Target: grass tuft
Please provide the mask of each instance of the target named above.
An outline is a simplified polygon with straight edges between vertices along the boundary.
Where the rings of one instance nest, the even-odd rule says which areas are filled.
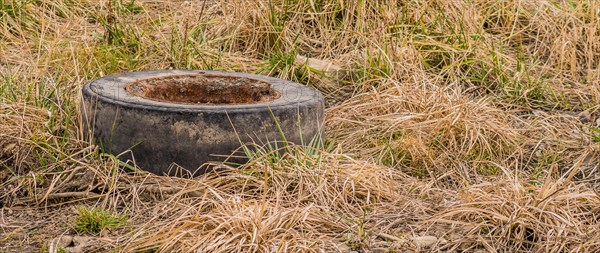
[[[119,228],[125,226],[128,218],[124,215],[118,215],[109,213],[107,210],[96,207],[92,208],[82,207],[84,206],[77,208],[78,216],[74,222],[74,228],[77,233],[82,234],[86,234],[95,235],[99,234],[105,230],[110,229]]]

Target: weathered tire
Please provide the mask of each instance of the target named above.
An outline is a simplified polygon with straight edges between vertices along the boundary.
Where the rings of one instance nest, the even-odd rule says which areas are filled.
[[[286,140],[296,144],[306,144],[313,140],[321,140],[324,117],[323,96],[315,89],[292,82],[275,78],[241,73],[210,71],[158,70],[123,73],[107,76],[97,79],[85,85],[82,94],[83,99],[82,110],[86,130],[105,152],[121,154],[120,160],[128,160],[134,158],[137,164],[143,169],[159,175],[175,175],[172,164],[176,164],[195,175],[200,175],[209,167],[200,165],[214,161],[221,162],[244,143],[253,142],[258,144],[281,140],[279,128],[283,133]],[[130,84],[141,80],[167,78],[175,76],[199,76],[203,78],[224,77],[236,79],[243,78],[269,83],[280,96],[272,101],[237,104],[189,104],[160,101],[134,95],[125,89]],[[243,162],[243,159],[229,159],[228,161]]]

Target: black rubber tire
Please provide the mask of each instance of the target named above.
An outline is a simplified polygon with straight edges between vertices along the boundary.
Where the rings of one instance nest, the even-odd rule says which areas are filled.
[[[116,155],[121,154],[119,158],[125,161],[135,158],[136,164],[144,170],[161,175],[181,175],[173,169],[173,162],[196,176],[204,173],[210,167],[201,165],[211,161],[221,162],[244,143],[254,142],[258,144],[276,141],[281,141],[279,128],[288,142],[305,145],[314,140],[322,142],[324,118],[324,107],[323,96],[315,89],[293,82],[270,77],[240,73],[230,72],[191,70],[157,70],[123,73],[106,76],[95,80],[85,85],[82,92],[82,112],[86,130],[105,151]],[[123,88],[128,84],[139,80],[174,75],[203,75],[201,74],[251,78],[267,82],[282,95],[273,101],[248,104],[185,104],[162,102],[131,95]],[[234,159],[230,158],[226,161],[244,163],[244,159]]]

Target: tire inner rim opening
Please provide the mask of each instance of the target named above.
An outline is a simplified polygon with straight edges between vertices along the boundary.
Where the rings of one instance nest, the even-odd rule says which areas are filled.
[[[263,81],[250,78],[219,75],[203,74],[198,74],[194,75],[175,75],[138,80],[125,86],[125,90],[132,95],[152,100],[174,103],[195,104],[245,104],[265,102],[274,100],[280,97],[280,93],[275,90],[270,83]]]

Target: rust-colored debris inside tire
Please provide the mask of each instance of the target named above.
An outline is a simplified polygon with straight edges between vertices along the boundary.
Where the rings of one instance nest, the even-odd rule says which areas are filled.
[[[126,85],[125,90],[133,95],[145,98],[164,102],[194,104],[244,104],[264,102],[277,99],[280,95],[269,83],[254,79],[242,77],[235,77],[216,75],[177,75],[154,78],[144,79]]]

